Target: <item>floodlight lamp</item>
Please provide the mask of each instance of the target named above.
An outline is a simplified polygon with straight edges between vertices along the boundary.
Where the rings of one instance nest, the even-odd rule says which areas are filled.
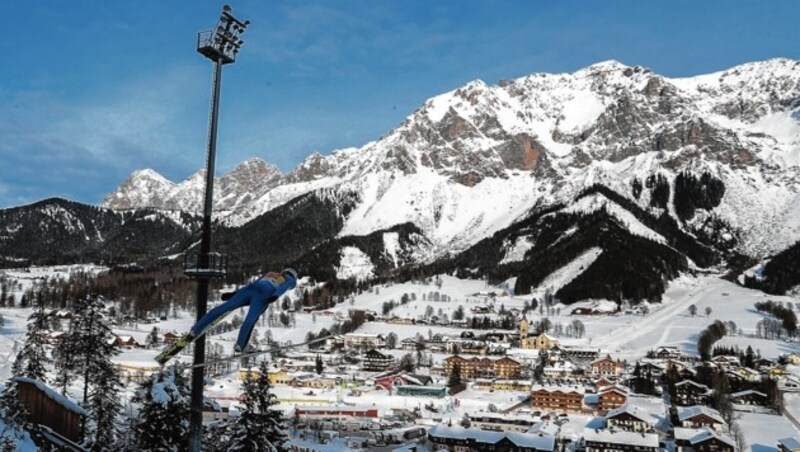
[[[223,7],[223,11],[225,12],[229,12],[232,11],[231,7],[227,4],[226,3]]]
[[[250,22],[249,20],[245,20],[243,24],[243,27],[247,28],[245,27],[249,26]]]

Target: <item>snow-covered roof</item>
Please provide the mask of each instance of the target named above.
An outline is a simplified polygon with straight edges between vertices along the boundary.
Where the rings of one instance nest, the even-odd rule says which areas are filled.
[[[583,395],[585,392],[585,388],[580,386],[569,386],[547,385],[541,385],[537,384],[532,386],[532,391],[544,390],[545,391],[552,392],[559,391],[563,393],[575,393]]]
[[[696,405],[694,406],[684,407],[678,409],[678,417],[681,422],[699,415],[704,415],[722,424],[726,424],[718,410],[702,405]]]
[[[736,447],[735,441],[726,435],[717,432],[711,429],[706,428],[701,430],[698,434],[693,437],[690,441],[693,445],[698,444],[711,439],[716,439],[727,444],[735,449]]]
[[[360,411],[373,410],[377,408],[373,406],[361,406],[353,405],[355,406],[345,405],[306,405],[298,408],[305,412],[316,411],[326,412],[335,411]]]
[[[793,450],[800,449],[800,441],[796,438],[791,437],[787,438],[779,439],[778,442],[780,444],[789,450]]]
[[[590,441],[604,443],[632,445],[632,446],[658,448],[659,444],[658,435],[654,433],[640,433],[624,431],[596,430],[585,429],[583,436],[586,441]]]
[[[429,435],[434,437],[465,440],[470,438],[482,442],[491,443],[495,443],[504,437],[504,432],[496,432],[477,429],[469,429],[461,427],[450,427],[440,423],[429,430]]]
[[[538,450],[553,450],[555,439],[553,436],[541,436],[537,434],[533,434],[514,432],[496,432],[470,428],[454,427],[450,427],[440,424],[435,426],[429,431],[429,435],[435,437],[462,440],[472,439],[473,441],[489,444],[494,444],[506,438],[519,447],[534,448]]]
[[[695,382],[691,380],[683,380],[675,384],[676,387],[687,385],[691,385],[708,391],[711,389],[708,386]]]
[[[730,398],[735,398],[747,395],[757,395],[764,398],[767,398],[767,395],[759,391],[758,391],[750,389],[748,390],[741,391],[734,393],[730,394]]]
[[[534,434],[542,435],[546,435],[555,437],[558,433],[560,429],[560,426],[552,422],[548,421],[541,421],[531,426],[527,433]]]
[[[630,389],[620,384],[611,384],[613,385],[603,387],[599,390],[599,394],[603,394],[609,392],[615,392],[627,395],[630,391]]]
[[[717,432],[708,428],[694,429],[688,428],[676,427],[674,430],[674,434],[676,441],[686,441],[694,445],[695,445],[713,438],[725,443],[734,448],[736,448],[735,441],[726,435]]]
[[[516,432],[507,432],[506,437],[516,445],[522,448],[529,448],[539,450],[553,450],[556,437],[548,435],[538,435]]]
[[[653,418],[651,414],[645,410],[637,406],[635,406],[628,404],[622,406],[611,411],[606,414],[606,419],[612,418],[624,413],[634,417],[648,424],[654,424]]]
[[[71,400],[52,389],[42,382],[32,378],[18,376],[13,378],[16,383],[25,383],[34,385],[40,390],[49,398],[61,405],[67,409],[81,415],[87,415],[87,411]]]

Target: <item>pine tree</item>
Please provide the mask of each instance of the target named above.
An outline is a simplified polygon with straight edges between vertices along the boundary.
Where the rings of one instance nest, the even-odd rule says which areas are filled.
[[[44,312],[43,305],[39,304],[37,308],[30,316],[28,322],[28,330],[25,342],[22,349],[17,356],[12,368],[13,375],[32,378],[46,383],[46,376],[47,372],[46,365],[52,361],[48,356],[45,347],[43,336],[46,332],[46,324],[47,320]]]
[[[28,421],[28,411],[19,400],[18,385],[12,378],[6,385],[6,387],[0,395],[0,416],[7,429],[11,429],[19,431],[29,431],[34,435],[36,432],[36,425],[32,424]]]
[[[322,374],[324,367],[324,363],[322,359],[320,354],[316,354],[315,365],[315,369],[317,374],[320,375]]]
[[[66,376],[71,370],[83,378],[83,391],[82,404],[89,412],[85,429],[85,436],[97,446],[92,450],[102,450],[113,447],[116,436],[116,418],[121,406],[118,396],[121,384],[115,365],[111,362],[111,358],[120,352],[112,340],[113,334],[103,314],[103,303],[97,295],[88,295],[73,305],[73,314],[68,334],[59,353],[60,358],[66,358],[69,363],[64,366]]]
[[[148,335],[146,339],[145,345],[150,348],[158,347],[159,343],[159,333],[158,329],[155,325]]]
[[[116,444],[119,433],[119,428],[117,422],[117,417],[122,407],[120,399],[120,391],[122,387],[117,369],[112,363],[108,362],[95,371],[94,381],[87,407],[94,424],[93,429],[93,440],[92,451],[113,451],[117,450]]]
[[[456,362],[452,367],[451,373],[448,377],[447,386],[451,388],[460,386],[462,384],[461,375],[461,364]]]
[[[187,447],[189,428],[190,398],[190,391],[188,382],[182,374],[182,368],[177,364],[152,374],[150,380],[144,383],[133,398],[133,402],[142,406],[134,423],[133,428],[135,439],[134,443],[129,445],[129,450],[144,450],[177,451],[183,450]]]
[[[278,403],[276,396],[271,391],[271,385],[268,375],[268,365],[266,361],[262,361],[259,368],[260,372],[256,378],[245,379],[243,383],[244,395],[244,405],[241,410],[241,414],[231,426],[231,439],[228,450],[233,451],[251,451],[255,452],[266,451],[279,451],[286,450],[285,444],[287,440],[285,419],[280,411],[270,408]]]

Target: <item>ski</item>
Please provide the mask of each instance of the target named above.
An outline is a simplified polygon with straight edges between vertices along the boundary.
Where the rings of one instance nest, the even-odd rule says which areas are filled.
[[[205,367],[211,365],[252,357],[287,349],[296,348],[326,341],[330,337],[325,337],[323,338],[318,338],[310,341],[274,347],[269,349],[259,350],[244,353],[236,354],[206,362],[186,367],[191,368]]]
[[[162,366],[188,346],[211,330],[222,322],[230,313],[227,314],[222,316],[208,326],[196,336],[192,335],[191,332],[187,333],[177,340],[168,346],[160,353],[154,359]]]

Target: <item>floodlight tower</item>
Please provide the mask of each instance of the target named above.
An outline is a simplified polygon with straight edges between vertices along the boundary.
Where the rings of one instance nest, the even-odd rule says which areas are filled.
[[[234,62],[243,42],[239,37],[249,25],[249,21],[241,21],[234,17],[230,6],[224,4],[219,21],[214,29],[198,32],[197,51],[213,61],[212,95],[207,142],[206,182],[201,243],[199,253],[193,258],[186,259],[184,267],[185,274],[198,279],[197,300],[197,316],[198,320],[206,313],[210,278],[226,276],[227,262],[224,256],[211,252],[211,222],[217,133],[222,66]],[[205,362],[205,336],[196,339],[194,353],[194,365],[192,376],[191,409],[189,441],[189,450],[193,452],[201,452],[202,428],[203,388],[205,368],[201,365]]]

